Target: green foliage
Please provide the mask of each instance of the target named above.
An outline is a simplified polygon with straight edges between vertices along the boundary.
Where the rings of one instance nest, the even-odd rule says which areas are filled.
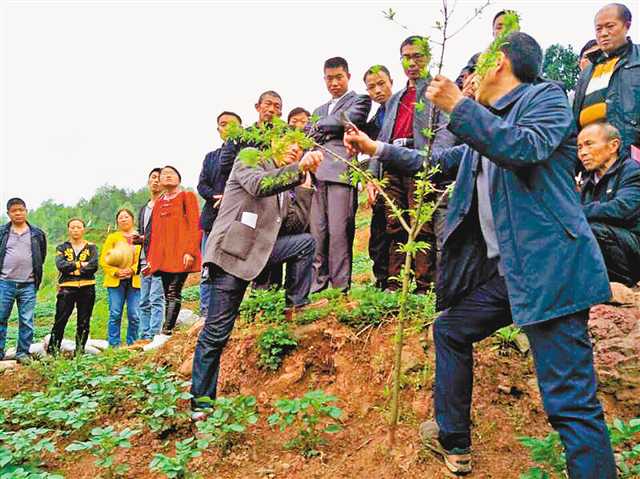
[[[11,424],[21,427],[50,427],[63,431],[67,434],[84,426],[95,418],[98,403],[80,390],[74,390],[70,392],[27,392],[21,393],[10,399],[0,402],[0,419],[6,424]]]
[[[518,441],[526,447],[530,452],[532,460],[541,466],[532,468],[528,472],[521,474],[520,479],[548,478],[555,477],[548,474],[563,474],[566,469],[566,461],[559,435],[558,433],[554,431],[542,439],[527,437],[519,437]],[[558,477],[564,477],[563,475]]]
[[[183,301],[188,302],[200,301],[200,289],[199,285],[195,285],[197,286],[192,286],[184,289],[182,292],[182,297]]]
[[[498,330],[494,333],[492,350],[496,350],[503,355],[507,355],[510,350],[517,349],[517,343],[516,341],[519,334],[521,334],[521,330],[513,325],[509,325]]]
[[[115,214],[117,210],[124,206],[134,209],[134,212],[148,200],[148,194],[145,187],[135,191],[109,185],[105,185],[98,188],[93,196],[88,199],[82,199],[74,206],[68,206],[49,200],[45,201],[37,208],[29,212],[29,221],[43,229],[47,234],[49,242],[54,244],[67,238],[67,221],[73,217],[79,217],[85,220],[87,233],[98,231],[106,231],[110,226],[113,230],[115,223]]]
[[[62,479],[62,475],[51,474],[40,469],[40,455],[46,452],[55,453],[55,446],[51,439],[42,437],[51,430],[40,428],[29,428],[14,432],[0,431],[0,479],[15,479],[19,478],[32,479]]]
[[[284,121],[278,118],[274,118],[271,124],[253,125],[245,129],[238,124],[235,124],[227,130],[227,139],[250,145],[254,148],[244,148],[238,156],[238,160],[250,167],[254,167],[263,162],[274,159],[278,165],[291,144],[297,144],[303,149],[310,149],[315,142],[302,131],[291,127]]]
[[[206,441],[207,445],[212,445],[219,448],[225,453],[235,444],[236,444],[248,426],[256,424],[258,420],[258,415],[256,409],[256,399],[252,396],[238,396],[231,398],[219,398],[211,402],[212,411],[206,419],[197,423],[197,426],[199,439]]]
[[[320,454],[318,448],[327,443],[323,433],[333,434],[341,431],[341,426],[338,422],[343,410],[331,404],[338,400],[335,396],[327,395],[321,390],[307,392],[302,398],[276,400],[275,405],[276,412],[267,418],[269,425],[273,427],[277,425],[283,431],[291,426],[296,427],[296,436],[285,444],[285,449],[297,449],[304,457],[312,457]]]
[[[627,424],[619,419],[615,418],[609,428],[612,445],[621,450],[617,457],[617,463],[620,479],[628,479],[640,477],[640,442],[638,442],[637,437],[640,432],[640,418],[631,419]]]
[[[66,451],[88,451],[97,458],[95,463],[97,467],[106,470],[107,477],[122,477],[128,471],[129,467],[125,464],[119,464],[115,462],[114,457],[117,448],[131,448],[130,438],[141,431],[131,430],[127,428],[119,432],[115,431],[112,425],[104,428],[97,427],[91,430],[90,436],[89,440],[82,442],[76,441],[66,447]]]
[[[507,43],[507,38],[512,32],[520,30],[520,17],[516,11],[508,10],[503,18],[503,29],[497,37],[493,41],[487,50],[482,53],[478,59],[475,72],[481,79],[491,70],[497,66],[498,59],[501,54],[501,51]]]
[[[244,322],[249,323],[258,320],[264,323],[279,323],[284,321],[285,298],[283,290],[270,289],[266,290],[257,289],[253,289],[248,296],[243,301],[240,308],[240,317]]]
[[[201,455],[202,450],[206,448],[206,441],[198,441],[195,437],[191,437],[184,440],[176,442],[176,453],[174,457],[170,457],[163,454],[155,454],[149,466],[151,471],[163,473],[168,479],[194,479],[198,476],[188,470],[188,464],[192,459]]]
[[[563,83],[567,91],[574,90],[580,73],[579,64],[579,58],[577,53],[573,49],[570,44],[566,47],[559,44],[552,44],[545,52],[542,70],[545,77],[554,80],[559,81]]]
[[[189,421],[189,415],[186,411],[179,408],[179,402],[191,399],[191,394],[185,391],[190,383],[176,379],[174,374],[170,372],[165,368],[157,368],[148,364],[137,377],[134,376],[133,381],[140,381],[141,390],[133,394],[133,399],[144,400],[140,413],[146,425],[154,432],[161,435]]]
[[[259,362],[262,367],[273,370],[277,370],[282,362],[285,355],[296,347],[298,343],[289,330],[286,324],[281,326],[274,326],[270,327],[260,334],[257,340],[257,344],[260,355]]]
[[[335,313],[340,322],[356,329],[360,329],[369,325],[376,326],[380,324],[385,320],[399,315],[401,295],[395,292],[382,291],[371,286],[352,288],[351,295],[353,301],[348,308],[344,307],[336,308]],[[431,322],[435,317],[435,294],[427,295],[409,295],[407,299],[407,312],[408,318],[418,320],[425,325]]]
[[[520,475],[520,479],[540,479],[563,478],[567,477],[565,456],[558,432],[553,432],[542,439],[527,437],[517,438],[530,452],[532,460],[538,465]],[[631,419],[628,424],[617,418],[608,426],[612,445],[617,450],[616,459],[620,479],[627,479],[640,477],[640,443],[638,443],[638,434],[640,434],[640,418]]]

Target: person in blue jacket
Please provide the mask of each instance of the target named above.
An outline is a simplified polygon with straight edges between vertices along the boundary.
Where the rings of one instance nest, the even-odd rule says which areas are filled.
[[[605,264],[582,209],[572,176],[576,165],[575,121],[563,90],[551,82],[535,83],[542,64],[542,50],[536,41],[526,33],[511,32],[494,65],[477,84],[476,101],[465,97],[454,82],[438,75],[427,88],[426,97],[442,111],[450,114],[448,129],[465,143],[434,154],[432,161],[456,180],[449,206],[444,235],[441,268],[436,290],[440,315],[433,325],[436,352],[435,421],[424,422],[419,430],[426,446],[443,456],[448,469],[458,474],[471,473],[471,452],[470,413],[473,377],[473,344],[512,322],[521,327],[529,339],[545,410],[552,427],[558,431],[565,448],[570,479],[607,479],[616,477],[616,466],[601,405],[596,396],[597,384],[587,326],[590,306],[611,298]],[[357,130],[349,129],[343,138],[351,153],[357,151],[378,156],[384,167],[413,174],[422,168],[426,156],[419,151],[373,141]]]
[[[224,111],[216,117],[217,130],[223,143],[221,147],[208,153],[204,159],[197,187],[198,192],[205,202],[200,217],[200,227],[203,232],[202,236],[201,249],[203,250],[218,213],[227,181],[234,163],[237,152],[237,146],[231,141],[227,141],[227,131],[230,125],[234,123],[242,126],[242,120],[238,114],[228,111]],[[202,278],[200,286],[200,315],[206,318],[210,299],[211,284],[206,276]]]

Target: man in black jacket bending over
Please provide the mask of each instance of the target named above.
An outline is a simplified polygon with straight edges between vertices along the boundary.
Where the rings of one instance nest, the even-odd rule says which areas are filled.
[[[622,141],[620,131],[609,123],[597,123],[583,128],[578,137],[578,155],[587,172],[587,176],[581,188],[581,197],[585,215],[602,251],[610,281],[632,286],[640,279],[640,164],[628,157],[618,157]]]

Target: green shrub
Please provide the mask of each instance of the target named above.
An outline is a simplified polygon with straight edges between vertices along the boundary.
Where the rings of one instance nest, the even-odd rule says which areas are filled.
[[[540,479],[567,478],[566,461],[558,432],[553,432],[542,439],[527,437],[517,438],[530,452],[532,460],[538,465],[520,475],[520,479]],[[617,452],[616,461],[620,479],[630,479],[640,477],[640,444],[637,437],[640,432],[640,418],[632,419],[626,423],[617,418],[608,426],[612,445]]]
[[[508,355],[510,351],[518,349],[516,340],[521,331],[520,329],[513,325],[511,325],[498,329],[492,337],[493,343],[492,350],[498,351],[499,354],[504,355]]]
[[[182,291],[182,297],[183,301],[188,302],[194,302],[200,300],[200,287],[201,286],[197,285],[186,288]]]
[[[149,466],[150,470],[154,472],[160,472],[170,479],[195,479],[197,476],[188,470],[188,464],[192,459],[201,455],[203,450],[208,446],[205,440],[196,440],[195,436],[184,440],[176,442],[176,454],[172,457],[161,454],[155,454]]]
[[[199,439],[207,440],[207,444],[220,448],[223,452],[227,452],[239,439],[249,425],[254,425],[258,420],[258,415],[256,409],[256,399],[252,396],[239,396],[231,398],[219,398],[211,402],[212,411],[206,419],[197,423],[197,427],[199,434]]]
[[[0,479],[16,479],[20,478],[31,479],[62,479],[63,476],[49,473],[40,469],[40,455],[44,452],[55,453],[55,446],[51,439],[41,437],[50,432],[50,430],[41,428],[29,428],[14,432],[0,431]]]
[[[296,436],[284,444],[286,449],[297,449],[304,457],[312,457],[320,454],[317,448],[328,443],[322,433],[332,434],[341,431],[341,425],[337,422],[342,414],[342,410],[331,404],[337,401],[336,396],[327,395],[321,390],[317,390],[306,393],[302,398],[276,400],[274,405],[276,412],[267,418],[270,426],[279,426],[281,432],[292,426],[296,428]]]
[[[115,431],[112,425],[104,428],[97,427],[91,430],[90,436],[89,440],[82,442],[76,441],[66,447],[66,451],[90,451],[97,459],[95,463],[98,468],[105,469],[107,477],[111,478],[124,476],[129,468],[127,464],[117,464],[114,460],[114,455],[117,448],[131,448],[130,438],[140,432],[127,428],[119,432]]]
[[[242,320],[248,324],[257,320],[264,323],[279,323],[284,321],[285,300],[284,291],[271,289],[265,290],[253,289],[247,297],[243,301],[240,308],[240,315]]]
[[[285,325],[281,326],[273,326],[268,328],[258,337],[257,342],[258,349],[260,353],[259,362],[262,367],[274,370],[278,369],[285,355],[296,347],[298,343],[289,330],[288,326]]]

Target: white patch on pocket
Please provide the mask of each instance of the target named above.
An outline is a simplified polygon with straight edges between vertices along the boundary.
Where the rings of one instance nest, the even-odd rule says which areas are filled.
[[[257,220],[257,214],[250,212],[243,212],[241,216],[241,223],[250,227],[254,229],[256,228]]]

